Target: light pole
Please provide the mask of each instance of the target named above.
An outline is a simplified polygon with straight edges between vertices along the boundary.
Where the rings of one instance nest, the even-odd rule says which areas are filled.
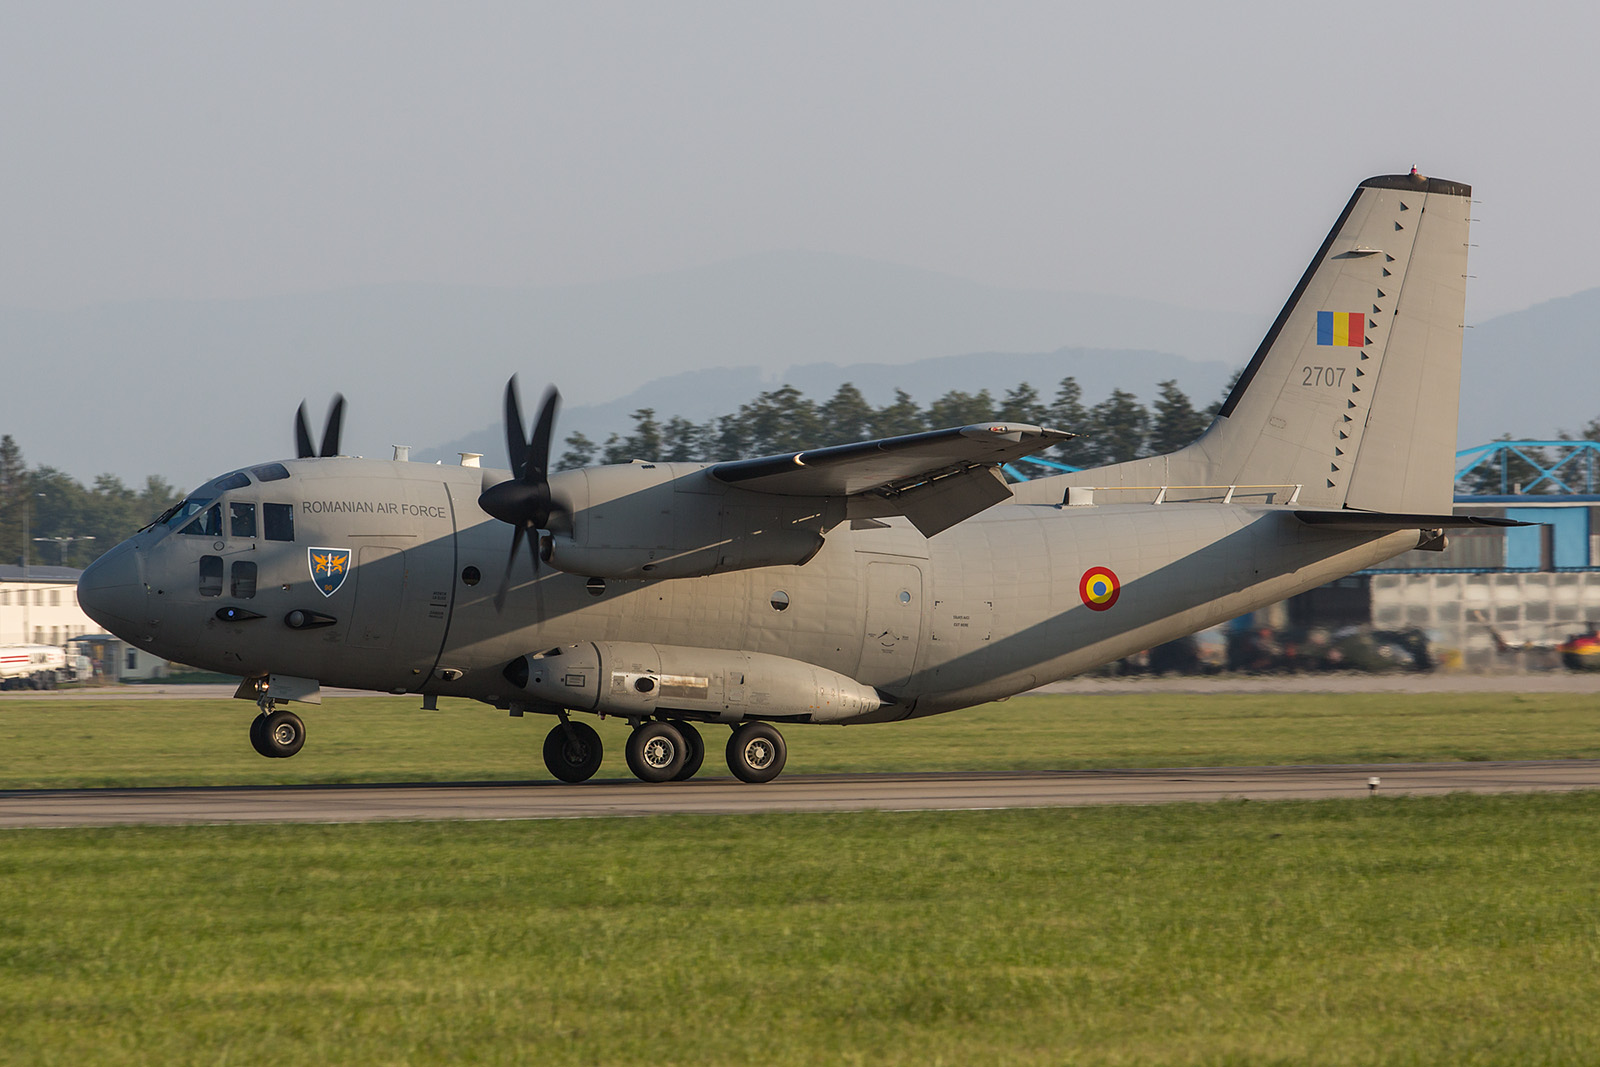
[[[53,542],[57,544],[60,552],[60,565],[65,567],[65,553],[69,544],[78,541],[91,541],[96,539],[92,534],[82,536],[60,536],[31,538],[35,542]]]
[[[26,491],[23,495],[23,552],[22,556],[23,586],[21,594],[23,599],[23,644],[33,643],[30,622],[30,610],[32,591],[29,579],[29,556],[31,499],[35,496],[42,498],[46,496],[43,492],[30,493]]]

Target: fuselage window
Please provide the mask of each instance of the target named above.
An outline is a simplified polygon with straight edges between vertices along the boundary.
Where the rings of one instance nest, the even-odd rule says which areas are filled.
[[[254,503],[240,502],[231,502],[229,507],[230,515],[230,536],[237,538],[254,538],[256,533],[255,508]]]
[[[199,592],[201,596],[216,597],[221,596],[223,581],[223,561],[220,556],[204,555],[199,560]]]
[[[294,541],[293,505],[285,504],[266,503],[262,505],[264,534],[266,540],[279,541]]]
[[[182,534],[216,537],[221,537],[221,509],[220,504],[214,504],[182,529]]]
[[[250,473],[254,475],[256,479],[262,482],[267,482],[286,479],[289,477],[289,473],[282,463],[272,463],[249,469]]]
[[[256,592],[257,580],[257,563],[244,561],[236,561],[231,564],[231,597],[242,599],[253,598]]]

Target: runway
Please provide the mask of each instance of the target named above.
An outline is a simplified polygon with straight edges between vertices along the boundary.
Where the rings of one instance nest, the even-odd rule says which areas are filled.
[[[1448,793],[1560,792],[1600,788],[1600,760],[1153,769],[1041,772],[944,773],[790,776],[762,786],[746,786],[727,777],[651,786],[631,779],[601,780],[574,786],[551,781],[363,785],[0,791],[0,828],[86,827],[90,826],[537,819],[789,812],[959,810],[1221,801],[1232,799],[1269,800],[1366,796],[1375,776],[1377,795],[1424,795]]]

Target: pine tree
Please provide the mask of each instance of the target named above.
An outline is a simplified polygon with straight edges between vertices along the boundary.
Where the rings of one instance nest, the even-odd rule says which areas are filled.
[[[22,510],[25,501],[27,471],[20,448],[10,434],[0,437],[0,563],[20,563],[22,555],[23,529],[24,524]]]
[[[1114,389],[1110,396],[1092,409],[1090,416],[1101,463],[1125,462],[1145,454],[1150,420],[1149,412],[1138,401],[1136,396],[1121,389]]]
[[[592,463],[598,446],[580,431],[574,431],[563,440],[567,448],[557,460],[556,470],[573,470],[585,467]]]
[[[931,428],[950,428],[991,422],[995,420],[995,404],[988,390],[984,389],[975,395],[958,390],[953,390],[933,402],[927,410],[926,421]]]
[[[1179,388],[1175,380],[1159,382],[1160,396],[1155,405],[1154,417],[1151,421],[1148,448],[1152,454],[1164,454],[1181,448],[1198,438],[1208,423],[1200,413],[1194,411],[1188,397]]]
[[[631,414],[635,424],[633,433],[623,440],[614,434],[607,440],[604,461],[609,464],[627,463],[635,459],[646,461],[658,459],[661,452],[662,441],[660,427],[656,420],[654,408],[643,408]]]
[[[1094,430],[1091,419],[1082,402],[1082,390],[1074,377],[1069,376],[1061,380],[1053,402],[1046,411],[1047,421],[1053,428],[1080,435],[1077,439],[1064,442],[1050,450],[1049,458],[1078,467],[1092,466],[1098,460],[1099,449],[1094,439]]]
[[[700,459],[702,455],[702,428],[682,416],[673,416],[667,420],[662,431],[662,453],[660,458],[667,462],[691,462]]]
[[[857,387],[850,383],[843,383],[832,398],[823,404],[817,412],[823,435],[817,445],[843,444],[867,440],[873,436],[874,410]]]
[[[1032,425],[1046,425],[1048,421],[1047,408],[1037,391],[1026,381],[1006,393],[997,413],[999,421]]]
[[[878,410],[874,415],[871,436],[875,438],[895,436],[920,432],[928,428],[917,402],[904,390],[896,388],[894,403]]]

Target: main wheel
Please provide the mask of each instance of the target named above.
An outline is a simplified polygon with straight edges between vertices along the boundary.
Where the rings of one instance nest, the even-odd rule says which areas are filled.
[[[299,752],[305,742],[305,728],[303,722],[292,712],[280,710],[267,715],[261,729],[264,748],[269,756],[276,758],[288,758]]]
[[[267,747],[266,734],[267,715],[263,713],[257,715],[251,722],[249,730],[250,741],[253,749],[260,755],[264,757],[272,758],[275,754]]]
[[[688,745],[681,733],[669,723],[658,720],[644,723],[631,733],[626,746],[627,762],[632,772],[641,780],[658,783],[672,780],[683,767]]]
[[[778,776],[786,762],[786,745],[780,733],[770,725],[758,722],[750,722],[737,727],[730,738],[726,750],[727,762],[732,773],[744,782],[755,784],[768,782]]]
[[[592,777],[600,768],[603,757],[603,745],[598,732],[585,723],[570,722],[565,724],[558,723],[546,736],[543,747],[543,757],[547,768],[554,777],[567,783],[581,783]]]
[[[683,737],[686,747],[684,766],[674,777],[675,782],[691,779],[702,767],[706,750],[704,741],[700,733],[691,723],[681,720],[672,720],[671,724]]]

